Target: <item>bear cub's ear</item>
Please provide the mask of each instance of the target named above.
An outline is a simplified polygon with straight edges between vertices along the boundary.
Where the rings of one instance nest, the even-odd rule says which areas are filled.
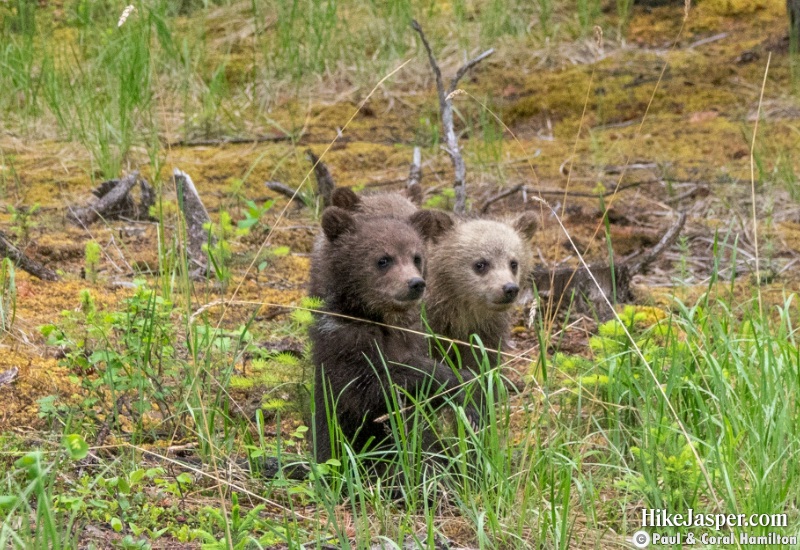
[[[343,234],[353,231],[356,226],[356,220],[351,214],[341,208],[334,206],[325,209],[321,222],[322,228],[328,240],[332,242],[339,238]]]
[[[419,210],[412,215],[408,221],[426,241],[437,242],[439,238],[453,228],[455,224],[454,220],[448,213],[438,210]]]
[[[512,225],[526,240],[530,240],[536,232],[538,225],[537,216],[532,212],[527,211],[522,213],[513,221]]]
[[[361,200],[359,196],[349,188],[336,188],[333,192],[331,198],[331,205],[350,211],[355,211],[361,203]]]

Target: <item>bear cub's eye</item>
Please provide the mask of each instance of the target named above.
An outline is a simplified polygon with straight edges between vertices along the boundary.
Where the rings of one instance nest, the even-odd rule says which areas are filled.
[[[481,259],[474,263],[473,266],[474,271],[478,274],[483,274],[488,270],[489,266],[489,262],[483,259]]]
[[[510,267],[513,274],[516,275],[518,268],[518,263],[516,260],[512,260],[510,263]]]
[[[382,270],[386,269],[391,265],[393,260],[390,256],[382,256],[377,262],[377,267]]]
[[[413,260],[414,262],[414,264],[417,269],[421,269],[422,263],[422,258],[419,254],[415,255]]]

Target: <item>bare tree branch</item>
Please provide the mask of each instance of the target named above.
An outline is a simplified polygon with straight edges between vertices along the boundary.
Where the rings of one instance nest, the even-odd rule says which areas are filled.
[[[678,237],[685,223],[687,216],[685,212],[680,212],[677,220],[667,231],[656,245],[644,253],[639,260],[633,261],[632,257],[627,257],[624,263],[630,266],[631,272],[635,274],[643,272],[649,265],[653,263],[662,252],[674,244]]]
[[[318,187],[318,195],[322,197],[325,208],[331,204],[331,196],[335,187],[335,183],[326,165],[309,148],[306,152],[314,166],[313,166]]]
[[[455,76],[452,80],[448,91],[448,95],[452,93],[456,90],[458,83],[466,74],[470,70],[482,61],[494,53],[495,50],[492,48],[485,51],[459,68]]]
[[[269,181],[264,184],[268,187],[267,188],[279,194],[283,195],[289,199],[295,201],[302,206],[306,205],[297,191],[289,186],[280,182],[274,181]]]
[[[422,28],[416,20],[412,20],[412,28],[418,33],[427,53],[430,65],[435,76],[437,92],[446,147],[454,166],[454,184],[455,196],[454,213],[463,214],[466,209],[466,168],[454,129],[452,105],[450,99],[451,94],[455,91],[459,81],[469,70],[493,53],[494,50],[488,50],[459,68],[451,82],[447,93],[445,90],[440,69]]]
[[[421,179],[421,152],[419,147],[415,147],[413,151],[412,163],[411,165],[406,187],[408,196],[411,201],[418,206],[421,204],[423,195],[420,183]]]

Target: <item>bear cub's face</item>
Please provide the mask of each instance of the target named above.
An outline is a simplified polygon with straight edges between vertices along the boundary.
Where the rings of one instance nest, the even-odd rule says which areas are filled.
[[[483,221],[472,223],[473,227],[465,227],[468,231],[468,237],[475,245],[470,255],[464,259],[469,266],[464,266],[469,282],[467,286],[476,290],[476,297],[492,310],[501,311],[508,309],[515,301],[519,293],[521,273],[526,260],[523,243],[516,232],[510,231],[508,227],[494,222]]]
[[[532,236],[536,228],[535,215],[525,212],[511,223],[479,219],[461,222],[436,250],[434,257],[436,264],[434,268],[435,285],[442,285],[461,299],[469,302],[474,310],[480,310],[501,312],[509,309],[515,302],[520,292],[522,282],[529,272],[531,261],[530,245],[524,241]]]
[[[406,311],[418,304],[425,290],[425,248],[421,235],[412,223],[390,218],[367,218],[355,216],[339,207],[328,207],[322,217],[322,228],[331,246],[331,275],[338,282],[338,290],[348,303],[358,303],[359,307],[378,314]]]

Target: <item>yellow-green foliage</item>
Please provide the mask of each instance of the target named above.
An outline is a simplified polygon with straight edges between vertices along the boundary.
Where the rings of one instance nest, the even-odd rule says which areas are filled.
[[[609,376],[612,381],[618,368],[636,364],[641,361],[633,346],[637,347],[648,364],[666,364],[667,361],[679,358],[685,363],[690,364],[690,350],[685,341],[685,337],[669,319],[664,311],[655,307],[625,306],[616,318],[599,325],[596,335],[592,336],[589,341],[589,347],[592,353],[592,359],[559,353],[554,355],[552,362],[557,369],[566,374],[576,374],[589,373],[593,365],[601,369],[603,374],[590,373],[571,383],[579,383],[586,386],[602,386],[609,383]],[[635,381],[642,373],[629,373]]]
[[[321,309],[324,305],[323,300],[317,297],[308,296],[302,299],[300,303],[299,309],[294,309],[291,314],[292,320],[298,329],[306,329],[313,321],[313,314],[311,310],[316,310]]]
[[[452,209],[452,203],[455,197],[455,191],[451,188],[444,188],[438,193],[426,200],[424,204],[425,208],[442,209]]]
[[[551,361],[555,368],[565,373],[583,372],[587,370],[591,367],[591,361],[584,357],[576,355],[568,355],[557,351]]]
[[[92,240],[86,242],[85,249],[85,268],[86,278],[92,282],[96,282],[97,276],[97,271],[101,255],[101,247],[96,241]]]
[[[652,451],[646,452],[640,447],[632,446],[630,452],[642,464],[645,470],[658,471],[658,484],[661,489],[661,496],[667,498],[671,506],[680,507],[702,481],[702,473],[693,450],[682,434],[677,424],[650,428],[648,436],[653,440],[648,447]],[[617,487],[647,494],[653,493],[653,486],[640,474],[629,474],[625,479],[616,483]],[[712,475],[719,472],[711,471]],[[710,464],[706,463],[706,469]]]

